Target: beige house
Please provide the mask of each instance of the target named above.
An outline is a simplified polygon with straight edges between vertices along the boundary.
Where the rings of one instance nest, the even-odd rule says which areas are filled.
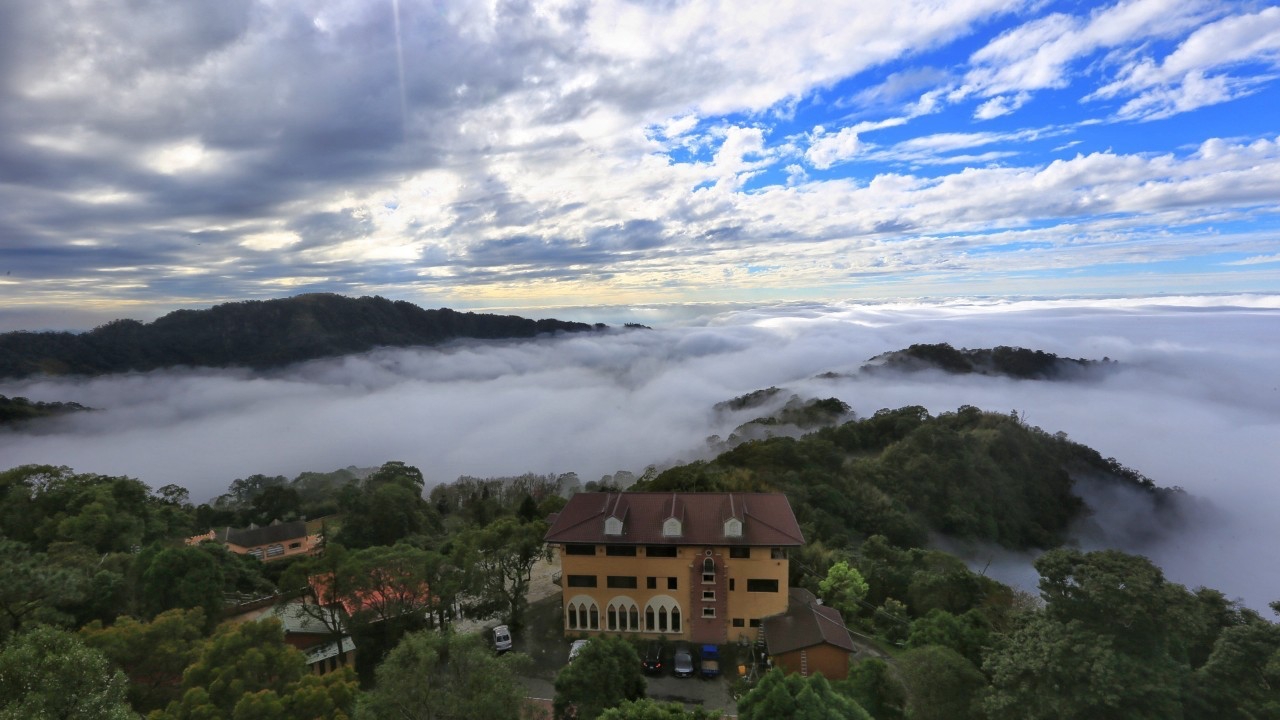
[[[191,537],[186,541],[189,546],[208,541],[218,542],[232,552],[243,555],[251,555],[265,562],[316,552],[321,543],[320,525],[318,521],[300,521],[277,522],[265,526],[245,528],[216,528],[204,534]]]
[[[544,539],[558,546],[566,635],[585,635],[610,632],[720,644],[744,638],[756,639],[763,619],[788,610],[788,550],[805,542],[786,496],[778,493],[577,493],[554,520]]]

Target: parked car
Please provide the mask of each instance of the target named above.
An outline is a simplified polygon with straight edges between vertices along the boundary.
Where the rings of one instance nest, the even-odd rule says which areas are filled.
[[[719,655],[717,645],[705,644],[701,646],[700,666],[701,674],[704,678],[712,678],[720,675]]]
[[[672,665],[673,673],[676,677],[685,678],[690,677],[694,674],[695,670],[692,650],[688,643],[681,642],[676,644],[672,660]]]
[[[499,653],[511,650],[513,645],[513,639],[507,625],[498,625],[493,630],[494,646]]]
[[[664,669],[669,663],[665,662],[663,644],[657,640],[652,640],[645,647],[642,659],[642,667],[644,672],[653,675],[661,675]]]
[[[589,640],[585,639],[580,639],[572,642],[570,647],[569,656],[569,661],[571,661],[578,656],[583,649],[588,644]]]

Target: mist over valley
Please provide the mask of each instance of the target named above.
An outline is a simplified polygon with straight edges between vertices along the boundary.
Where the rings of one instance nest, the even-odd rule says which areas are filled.
[[[0,394],[38,402],[73,402],[96,409],[33,422],[0,432],[0,467],[46,462],[88,472],[134,476],[154,487],[177,482],[199,502],[221,493],[233,479],[257,473],[288,476],[349,466],[373,467],[393,458],[422,468],[429,486],[467,475],[479,477],[574,472],[585,482],[621,470],[637,473],[712,456],[711,436],[727,437],[745,422],[780,409],[788,398],[839,398],[860,418],[882,409],[919,404],[935,414],[968,405],[995,412],[1016,412],[1023,423],[1067,436],[1153,479],[1158,486],[1184,488],[1195,510],[1175,532],[1141,526],[1153,517],[1143,500],[1081,483],[1078,488],[1095,515],[1076,535],[1082,547],[1115,546],[1150,556],[1178,583],[1216,587],[1256,608],[1280,596],[1280,579],[1255,567],[1280,537],[1267,515],[1280,499],[1273,477],[1280,464],[1280,379],[1279,306],[1272,297],[1241,297],[1126,301],[1045,301],[908,304],[796,304],[730,309],[663,327],[658,310],[637,313],[656,329],[553,336],[517,341],[460,341],[433,348],[385,349],[268,371],[172,369],[96,377],[44,377],[0,382]],[[866,373],[861,367],[876,355],[920,343],[944,343],[957,348],[1023,347],[1065,357],[1116,361],[1101,372],[1053,382],[929,370]],[[994,549],[967,548],[971,561],[1003,579],[1027,584],[1025,561]],[[759,405],[726,410],[724,400],[769,387],[781,389]]]

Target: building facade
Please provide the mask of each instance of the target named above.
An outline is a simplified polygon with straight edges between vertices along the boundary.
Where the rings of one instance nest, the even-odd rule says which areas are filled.
[[[577,493],[554,520],[545,539],[557,546],[562,570],[561,583],[566,634],[623,633],[718,644],[756,636],[764,618],[787,611],[790,549],[803,545],[803,537],[786,496],[776,493]]]
[[[197,545],[202,542],[217,542],[233,553],[252,556],[263,562],[268,562],[294,556],[312,554],[318,551],[322,539],[320,521],[299,521],[286,522],[277,521],[267,526],[244,528],[215,528],[204,534],[190,537],[185,542],[189,545]]]

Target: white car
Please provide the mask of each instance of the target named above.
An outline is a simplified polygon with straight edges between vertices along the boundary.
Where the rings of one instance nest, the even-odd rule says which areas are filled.
[[[572,661],[585,647],[589,641],[585,639],[574,640],[570,647],[569,656],[569,661]]]
[[[495,649],[499,652],[505,652],[511,650],[513,645],[513,641],[508,626],[504,625],[500,625],[493,628],[493,633]]]

